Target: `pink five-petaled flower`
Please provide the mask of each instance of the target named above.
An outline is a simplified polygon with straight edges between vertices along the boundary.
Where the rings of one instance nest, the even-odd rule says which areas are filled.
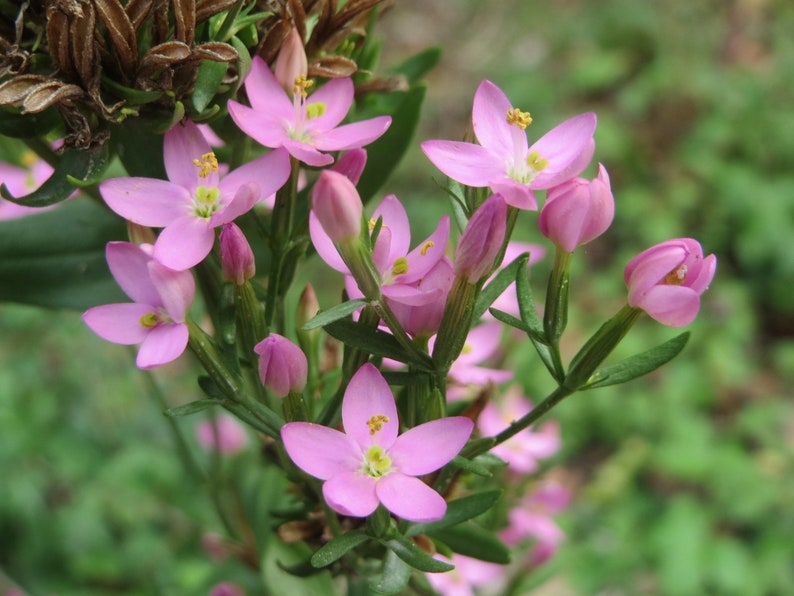
[[[716,268],[716,256],[712,254],[704,258],[701,245],[695,240],[687,238],[667,240],[636,255],[627,265],[624,272],[624,278],[628,288],[628,302],[631,307],[642,309],[658,322],[673,327],[685,326],[692,322],[697,315],[700,304],[700,296],[709,286],[714,276]]]
[[[540,213],[538,222],[541,233],[565,251],[571,253],[579,246],[587,243],[601,235],[609,226],[613,220],[615,208],[608,175],[605,168],[600,163],[597,177],[592,180],[574,178],[550,189],[547,194],[547,199]]]
[[[350,78],[332,79],[308,97],[305,91],[312,84],[303,77],[296,79],[296,91],[291,99],[262,59],[256,55],[253,60],[251,71],[245,81],[245,88],[252,107],[247,107],[230,99],[228,104],[229,113],[239,128],[264,146],[273,148],[284,147],[293,157],[311,166],[324,166],[333,162],[333,157],[322,152],[359,148],[370,143],[381,136],[391,124],[391,117],[384,116],[340,126],[339,125],[350,109],[354,98],[354,85]]]
[[[154,246],[154,257],[169,268],[180,270],[188,269],[203,260],[211,250],[215,239],[214,228],[229,222],[248,211],[259,200],[273,193],[285,183],[290,173],[289,158],[285,151],[275,151],[256,159],[220,178],[218,161],[204,137],[193,122],[176,125],[164,135],[164,162],[169,181],[140,177],[118,178],[105,181],[99,186],[102,197],[112,210],[123,217],[140,225],[164,228]]]
[[[452,417],[435,420],[419,425],[398,436],[399,424],[394,397],[382,374],[371,363],[366,363],[355,373],[345,392],[342,409],[343,432],[312,423],[292,422],[282,426],[281,435],[287,452],[296,465],[309,474],[323,480],[323,494],[330,507],[341,514],[356,517],[365,517],[374,512],[379,503],[397,516],[410,521],[425,522],[441,519],[446,511],[446,502],[438,493],[416,477],[433,472],[452,460],[464,446],[473,429],[473,421],[464,417]]]
[[[525,130],[532,120],[530,114],[513,107],[506,96],[496,85],[486,80],[481,83],[475,94],[472,113],[472,125],[479,144],[440,140],[422,142],[422,149],[433,164],[449,177],[465,185],[475,187],[489,187],[496,193],[500,193],[508,204],[519,209],[536,210],[537,203],[532,191],[550,188],[580,173],[590,161],[594,150],[593,134],[596,126],[595,113],[584,113],[562,122],[529,147]]]
[[[189,336],[185,318],[195,293],[195,283],[190,271],[177,271],[170,269],[153,259],[151,245],[138,246],[128,242],[110,242],[106,248],[106,257],[111,273],[121,288],[134,302],[104,305],[91,308],[83,314],[83,320],[97,335],[110,342],[127,345],[142,343],[135,362],[140,369],[147,369],[159,366],[175,360],[186,348]]]

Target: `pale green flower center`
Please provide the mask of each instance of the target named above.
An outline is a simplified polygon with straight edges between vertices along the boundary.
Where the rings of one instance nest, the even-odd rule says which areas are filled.
[[[142,327],[151,328],[155,327],[161,320],[159,316],[154,312],[149,312],[144,315],[140,318],[139,323]]]
[[[379,445],[371,445],[364,454],[364,459],[362,471],[373,478],[379,478],[393,471],[391,458],[388,456],[386,451]]]
[[[194,198],[193,213],[198,217],[208,219],[218,210],[220,206],[219,202],[220,192],[217,187],[212,187],[208,188],[204,186],[197,186]]]

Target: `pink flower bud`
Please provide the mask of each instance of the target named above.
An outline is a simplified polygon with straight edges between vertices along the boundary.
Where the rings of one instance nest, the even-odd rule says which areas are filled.
[[[312,191],[312,209],[323,229],[333,242],[341,242],[345,240],[358,237],[361,230],[363,207],[360,197],[353,182],[346,175],[330,170],[324,170],[320,175]]]
[[[489,273],[499,252],[506,233],[506,226],[507,206],[501,195],[495,194],[485,201],[475,212],[469,221],[460,239],[455,254],[455,264],[454,269],[456,276],[464,275],[468,277],[469,282],[473,284]]]
[[[580,178],[575,178],[548,190],[547,199],[539,217],[539,225],[541,233],[567,252],[572,253],[576,247],[587,243],[601,235],[610,225],[614,216],[614,200],[610,187],[609,177],[604,167],[600,163],[598,177],[590,181]]]
[[[284,398],[291,392],[301,392],[306,385],[308,372],[308,365],[306,357],[299,347],[283,336],[273,333],[255,346],[254,350],[259,356],[259,371],[262,382],[276,397]]]
[[[665,241],[644,251],[632,259],[625,268],[624,278],[628,288],[628,302],[630,306],[644,310],[653,318],[664,325],[679,327],[687,325],[693,321],[699,310],[700,296],[708,287],[714,276],[716,268],[716,258],[713,254],[704,258],[701,246],[696,240],[684,238]]]
[[[196,437],[200,445],[209,450],[216,449],[222,453],[230,454],[240,451],[245,445],[247,441],[247,436],[244,427],[235,419],[226,415],[221,415],[214,422],[210,420],[205,420],[199,423],[196,428]]]
[[[219,239],[223,278],[227,281],[242,285],[255,275],[255,262],[253,252],[242,230],[235,223],[229,223],[224,225],[220,233]]]
[[[210,596],[245,596],[245,591],[237,584],[230,582],[223,582],[211,587]]]
[[[333,171],[344,174],[348,178],[356,185],[359,181],[367,162],[367,151],[362,148],[355,148],[343,154],[331,168]]]
[[[296,81],[300,77],[305,77],[308,69],[306,52],[303,43],[297,29],[292,28],[286,37],[280,49],[273,68],[275,78],[288,93],[293,93]]]

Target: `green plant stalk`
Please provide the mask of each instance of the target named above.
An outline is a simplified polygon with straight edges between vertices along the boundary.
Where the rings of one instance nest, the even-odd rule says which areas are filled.
[[[471,326],[474,307],[480,291],[481,283],[470,284],[466,275],[459,275],[455,279],[448,295],[444,313],[438,332],[432,356],[437,368],[438,378],[445,378],[451,365],[460,354],[463,348]],[[442,391],[445,387],[439,387]]]
[[[555,379],[560,382],[566,377],[560,354],[559,345],[559,340],[567,325],[568,300],[570,281],[570,264],[572,255],[557,246],[554,261],[547,288],[546,300],[543,319],[544,331],[550,350]]]

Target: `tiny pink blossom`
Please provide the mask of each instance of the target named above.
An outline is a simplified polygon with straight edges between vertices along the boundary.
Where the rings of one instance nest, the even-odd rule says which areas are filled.
[[[219,173],[220,165],[206,140],[193,122],[176,125],[166,133],[164,141],[164,158],[168,181],[140,177],[116,178],[99,184],[102,197],[111,209],[123,217],[139,225],[164,228],[154,245],[154,257],[168,267],[178,270],[188,269],[203,260],[211,250],[215,239],[215,228],[232,221],[249,210],[257,202],[273,193],[285,183],[290,173],[289,155],[279,149],[258,158],[222,177]]]
[[[228,102],[229,113],[239,128],[264,146],[274,148],[283,147],[295,158],[311,166],[323,166],[333,163],[333,157],[324,152],[345,150],[363,147],[383,135],[391,123],[391,117],[383,116],[339,126],[352,106],[354,95],[354,85],[350,78],[332,79],[310,95],[303,94],[311,85],[305,80],[297,82],[297,91],[290,97],[263,60],[258,56],[254,56],[252,68],[245,81],[245,87],[251,108],[232,100]]]
[[[608,175],[605,168],[599,163],[599,173],[595,179],[589,181],[581,178],[574,178],[548,190],[547,199],[540,213],[538,222],[541,233],[567,252],[572,253],[578,247],[591,241],[605,232],[613,220],[615,208]]]
[[[465,275],[471,284],[476,283],[491,271],[505,238],[507,221],[507,205],[501,195],[497,194],[491,196],[474,212],[460,238],[456,249],[454,269],[456,275]]]
[[[231,454],[241,451],[247,442],[247,435],[243,426],[235,419],[228,415],[222,414],[214,420],[203,420],[196,427],[196,438],[200,445],[209,450],[217,450],[222,453]]]
[[[259,372],[261,381],[276,397],[284,398],[291,392],[302,392],[307,382],[308,366],[306,356],[300,348],[288,339],[275,333],[271,334],[255,346],[254,350],[259,356]]]
[[[628,288],[628,302],[630,306],[644,310],[653,318],[664,325],[679,327],[687,325],[693,321],[699,310],[701,294],[707,289],[713,278],[716,270],[716,258],[713,254],[704,258],[701,246],[696,240],[684,238],[665,241],[644,251],[632,259],[625,268],[624,278]]]
[[[561,446],[561,441],[559,425],[556,421],[550,421],[541,426],[538,430],[527,429],[491,449],[492,453],[507,462],[509,469],[520,474],[530,474],[538,469],[539,461],[554,455]],[[519,386],[512,386],[500,398],[489,401],[483,410],[478,420],[478,427],[483,437],[494,436],[508,427],[511,423],[520,419],[531,411],[532,405],[523,395]]]
[[[172,270],[153,259],[151,245],[137,245],[125,242],[110,242],[106,248],[106,256],[111,273],[121,288],[134,302],[130,303],[102,305],[90,309],[83,314],[83,320],[94,332],[105,340],[120,344],[141,344],[136,361],[137,366],[142,369],[153,368],[175,360],[186,348],[188,341],[188,330],[185,320],[195,293],[195,282],[190,272]]]
[[[453,564],[455,568],[447,572],[441,573],[427,573],[426,577],[433,589],[443,596],[474,596],[478,588],[488,589],[489,593],[498,586],[505,576],[505,566],[480,560],[453,552],[451,559],[439,554],[433,556],[440,561]]]
[[[464,417],[452,417],[430,421],[415,427],[398,436],[399,423],[393,395],[381,373],[371,363],[365,363],[353,376],[345,392],[342,408],[343,432],[316,424],[301,422],[289,422],[282,427],[281,434],[286,451],[295,464],[305,472],[323,480],[323,494],[330,507],[341,514],[356,517],[367,517],[381,504],[393,514],[408,521],[427,522],[441,519],[446,511],[445,499],[417,477],[433,472],[448,463],[463,448],[473,430],[473,421]]]
[[[479,144],[451,141],[435,140],[422,143],[422,149],[433,164],[452,179],[470,187],[490,187],[494,193],[501,193],[507,204],[520,209],[537,210],[537,203],[532,191],[553,187],[578,174],[588,165],[594,151],[593,136],[596,124],[596,114],[585,113],[567,120],[547,133],[529,147],[525,130],[532,120],[529,114],[514,108],[504,93],[496,85],[486,80],[481,83],[475,94],[472,112],[472,125]]]

